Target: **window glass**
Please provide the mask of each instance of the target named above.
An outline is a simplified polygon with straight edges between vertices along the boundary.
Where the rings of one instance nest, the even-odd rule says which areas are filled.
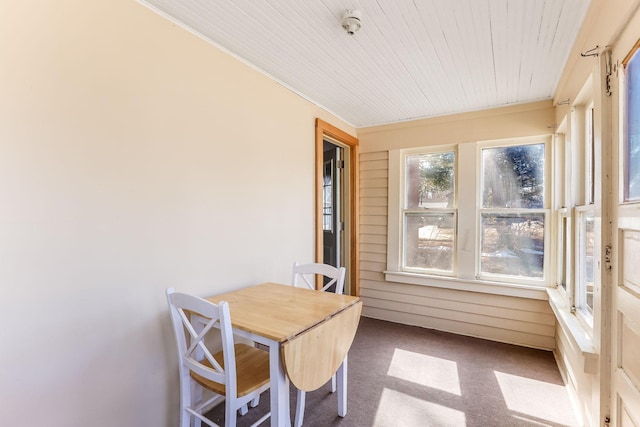
[[[569,221],[568,216],[561,216],[560,236],[560,256],[558,264],[559,274],[559,284],[566,292],[568,280],[568,265],[571,265],[566,261],[568,261],[569,241],[570,234]]]
[[[484,273],[514,276],[521,276],[540,279],[544,277],[544,226],[545,218],[544,214],[490,214],[482,213],[481,218],[481,272]]]
[[[410,155],[406,156],[406,205],[407,209],[420,208],[435,208],[452,207],[454,202],[454,179],[455,175],[454,164],[454,152],[444,152],[442,153],[433,153]]]
[[[406,218],[405,253],[405,264],[406,268],[429,269],[448,271],[452,271],[454,266],[454,259],[455,215],[451,213],[430,213],[428,214],[407,214]]]
[[[482,199],[484,208],[544,208],[544,144],[518,146],[491,148],[483,149],[483,188]]]
[[[626,65],[626,118],[625,122],[626,138],[626,169],[625,200],[640,200],[640,58],[636,50],[636,52]]]
[[[579,212],[579,217],[580,224],[580,249],[578,263],[580,270],[578,289],[579,294],[578,297],[582,311],[590,315],[593,315],[593,298],[595,271],[594,249],[595,241],[595,219],[593,210]]]
[[[333,196],[332,192],[333,178],[333,160],[324,162],[323,175],[323,231],[333,231]]]

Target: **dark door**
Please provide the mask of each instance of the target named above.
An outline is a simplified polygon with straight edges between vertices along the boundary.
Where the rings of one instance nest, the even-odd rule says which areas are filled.
[[[324,263],[339,267],[343,265],[342,258],[342,233],[344,225],[343,220],[342,197],[343,167],[342,152],[342,148],[326,140],[324,141],[323,168],[323,246],[324,250],[323,259]]]

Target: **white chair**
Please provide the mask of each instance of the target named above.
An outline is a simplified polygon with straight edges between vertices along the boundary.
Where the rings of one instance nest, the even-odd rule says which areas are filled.
[[[293,273],[292,282],[293,286],[299,286],[299,280],[300,278],[309,289],[317,289],[315,282],[319,276],[324,276],[324,278],[329,279],[327,283],[322,285],[320,290],[325,291],[334,284],[336,285],[334,292],[338,294],[342,294],[344,289],[344,281],[346,271],[344,267],[337,268],[330,265],[317,263],[305,264],[300,264],[296,261],[293,267]],[[323,281],[325,280],[321,277]]]
[[[319,290],[325,291],[335,284],[334,291],[337,294],[343,294],[346,269],[342,267],[337,268],[330,265],[317,263],[305,264],[300,264],[296,261],[293,267],[293,273],[292,282],[293,286],[297,286],[302,285],[314,290],[319,288],[315,284],[317,280],[323,280]],[[294,427],[300,427],[303,423],[306,396],[306,392],[302,390],[297,390],[297,400]],[[336,393],[336,377],[334,373],[331,380],[332,386],[332,393]],[[343,363],[347,363],[346,358]]]
[[[212,427],[220,427],[202,414],[220,400],[225,400],[225,427],[236,427],[237,410],[246,413],[247,404],[256,405],[260,394],[270,388],[269,367],[269,353],[245,344],[234,344],[234,340],[228,303],[222,302],[217,305],[198,297],[176,292],[170,288],[166,290],[178,350],[180,385],[180,427],[189,427],[192,416],[196,418],[196,426],[203,422]],[[222,350],[213,354],[208,346],[212,340],[211,335],[220,335]],[[270,416],[270,411],[251,426],[258,426]],[[203,398],[205,389],[214,395],[209,398]]]

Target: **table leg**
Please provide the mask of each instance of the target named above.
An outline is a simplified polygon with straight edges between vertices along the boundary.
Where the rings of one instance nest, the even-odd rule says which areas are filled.
[[[341,417],[345,417],[347,413],[347,387],[348,355],[346,355],[336,374],[337,384],[338,411],[338,415]]]
[[[289,407],[289,380],[285,372],[280,355],[280,347],[279,343],[274,343],[269,346],[270,358],[270,379],[271,383],[270,394],[271,422],[271,427],[276,427],[291,426],[290,412]]]

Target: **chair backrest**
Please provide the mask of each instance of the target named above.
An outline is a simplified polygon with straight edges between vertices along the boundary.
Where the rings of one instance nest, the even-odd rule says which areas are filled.
[[[346,269],[342,267],[337,268],[330,265],[317,263],[304,264],[300,264],[296,261],[293,267],[293,275],[292,282],[293,286],[298,286],[301,278],[303,283],[299,284],[305,285],[311,289],[316,289],[315,282],[317,276],[322,276],[327,278],[330,280],[322,286],[320,290],[324,291],[335,284],[335,293],[342,294],[344,290],[344,284]]]
[[[225,385],[227,396],[237,396],[236,371],[236,366],[233,334],[232,330],[228,303],[223,301],[216,305],[204,299],[192,295],[176,292],[172,287],[166,290],[177,345],[179,362],[179,369],[181,380],[189,376],[191,371],[208,380]],[[220,335],[223,354],[224,368],[216,360],[204,339],[212,335]]]

